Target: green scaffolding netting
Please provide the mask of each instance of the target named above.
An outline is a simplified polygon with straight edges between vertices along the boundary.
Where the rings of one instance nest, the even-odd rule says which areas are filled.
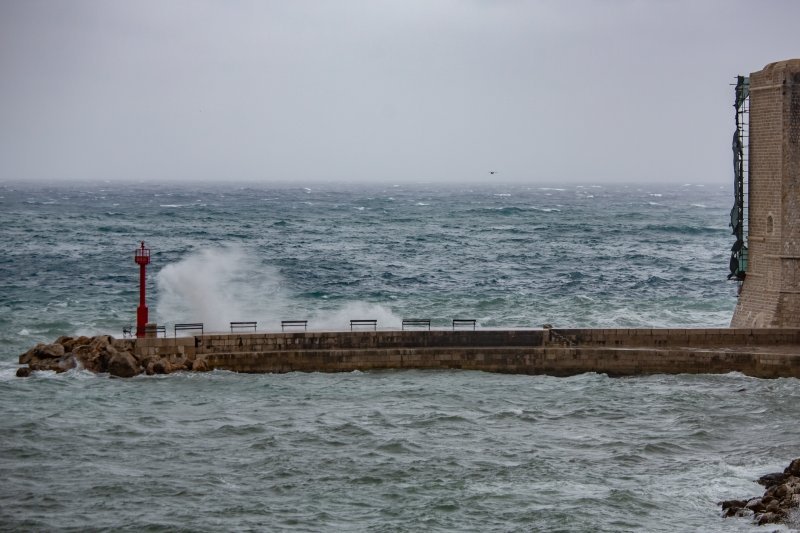
[[[747,249],[744,239],[745,193],[744,135],[745,127],[743,123],[746,108],[745,103],[749,96],[749,78],[744,76],[738,76],[735,88],[735,103],[734,101],[736,125],[732,143],[734,175],[734,205],[730,214],[730,225],[736,240],[731,249],[732,253],[730,261],[730,272],[728,279],[736,278],[740,280],[745,278],[747,255]]]

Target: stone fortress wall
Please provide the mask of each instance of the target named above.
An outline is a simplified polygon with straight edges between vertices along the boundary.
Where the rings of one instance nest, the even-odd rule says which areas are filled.
[[[800,327],[800,58],[768,64],[763,70],[750,74],[748,210],[748,264],[745,278],[731,324],[732,327]]]

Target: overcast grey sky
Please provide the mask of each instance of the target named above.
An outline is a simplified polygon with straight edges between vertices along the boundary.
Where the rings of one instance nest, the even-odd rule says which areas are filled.
[[[800,56],[800,1],[794,0],[225,0],[0,0],[0,180],[40,179],[338,181],[415,181],[626,182],[726,183],[731,181],[732,84],[734,75],[759,70],[769,62]]]

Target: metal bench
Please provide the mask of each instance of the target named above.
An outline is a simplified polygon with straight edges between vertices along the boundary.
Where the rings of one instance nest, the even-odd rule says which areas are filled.
[[[302,326],[304,330],[307,330],[307,320],[281,320],[281,328],[283,332],[286,327],[300,327]]]
[[[454,331],[458,327],[465,327],[472,326],[473,332],[476,327],[476,319],[453,319],[452,323],[452,327]]]
[[[134,336],[134,326],[130,325],[129,326],[125,326],[122,331],[123,333],[123,338],[130,338]]]
[[[149,326],[145,326],[144,330],[145,336],[152,334],[154,334],[157,338],[160,333],[164,337],[166,337],[166,326],[162,325],[156,325],[155,327]]]
[[[236,329],[248,329],[252,328],[255,333],[257,326],[257,321],[238,321],[236,322],[230,322],[230,328],[232,333]]]
[[[179,324],[174,324],[174,336],[177,337],[177,331],[182,330],[180,331],[189,330],[199,330],[202,336],[204,331],[204,327],[203,323],[183,323]]]
[[[410,319],[403,319],[401,327],[404,331],[408,327],[427,327],[430,331],[430,319],[414,319],[408,318]]]
[[[377,319],[356,319],[350,321],[351,332],[353,330],[354,326],[358,327],[359,326],[372,326],[374,330],[377,330]]]

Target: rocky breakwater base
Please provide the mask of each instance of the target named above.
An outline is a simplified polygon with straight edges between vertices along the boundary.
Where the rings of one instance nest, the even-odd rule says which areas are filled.
[[[135,339],[117,339],[108,335],[91,337],[81,336],[77,337],[61,336],[52,344],[39,343],[19,357],[19,363],[29,366],[18,368],[17,377],[28,377],[32,371],[54,371],[59,373],[75,368],[81,368],[98,373],[106,373],[116,377],[131,377],[144,373],[148,375],[172,373],[178,371],[208,371],[205,361],[194,361],[182,354],[173,354],[162,356],[142,354],[135,349]]]
[[[725,517],[750,517],[759,525],[772,524],[784,524],[790,527],[795,528],[800,526],[800,458],[794,460],[781,472],[767,474],[758,479],[758,483],[766,487],[764,496],[747,499],[724,501],[720,503]]]

